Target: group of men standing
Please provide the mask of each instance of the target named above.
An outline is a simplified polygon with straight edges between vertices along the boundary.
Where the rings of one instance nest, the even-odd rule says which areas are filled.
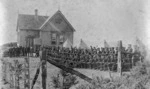
[[[34,47],[24,47],[20,46],[18,47],[14,47],[9,49],[8,52],[8,56],[10,57],[14,57],[27,56],[33,56],[31,57],[36,56],[38,57],[39,55],[39,50],[37,49],[32,48]],[[35,55],[34,56],[34,54],[35,54]]]
[[[113,69],[111,70],[116,69],[117,62],[118,48],[110,47],[112,48],[100,48],[92,47],[89,49],[79,49],[75,47],[71,47],[71,49],[62,47],[57,47],[53,46],[37,48],[29,47],[24,47],[18,46],[20,47],[14,47],[9,49],[8,51],[9,57],[19,57],[24,56],[39,57],[40,48],[41,49],[43,48],[47,50],[47,56],[52,57],[54,59],[60,59],[59,61],[65,65],[66,66],[74,67],[83,68],[99,68],[107,66],[108,67],[112,68]],[[133,65],[132,63],[133,61],[135,66],[135,62],[139,60],[138,59],[142,58],[141,57],[140,53],[133,52],[132,48],[131,47],[129,48],[122,48],[122,65],[124,65],[128,67]],[[54,60],[57,61],[59,60]],[[137,60],[134,60],[135,59]],[[129,65],[126,65],[127,64]]]
[[[49,57],[52,57],[53,60],[58,62],[66,66],[78,68],[86,68],[97,69],[108,70],[106,69],[110,68],[110,70],[116,70],[117,66],[118,49],[117,46],[115,49],[114,47],[108,48],[99,48],[91,47],[91,49],[79,49],[75,48],[67,49],[69,48],[52,47],[47,47],[47,52]],[[126,48],[128,49],[123,48],[122,51],[122,64],[126,70],[132,67],[132,60],[134,63],[136,59],[136,62],[140,57],[141,55],[138,53],[133,52],[132,48]]]

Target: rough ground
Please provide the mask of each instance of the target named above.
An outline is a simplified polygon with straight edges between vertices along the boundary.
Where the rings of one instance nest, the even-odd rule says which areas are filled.
[[[99,70],[83,69],[74,69],[82,73],[91,78],[95,76],[101,76],[107,78],[111,77],[109,76],[109,72],[99,71]],[[47,66],[47,74],[48,72],[47,77],[47,89],[53,89],[51,83],[52,85],[51,81],[51,77],[57,74],[60,69],[48,63]],[[38,64],[40,60],[40,58],[31,58],[30,56],[30,82],[31,84],[32,80],[34,77]],[[23,57],[21,58],[12,58],[6,57],[8,58],[3,58],[4,61],[8,62],[13,63],[13,60],[19,60],[19,63],[24,63],[24,59]],[[41,85],[41,75],[39,75],[38,79],[34,87],[34,89],[40,89]],[[7,80],[9,83],[9,77],[10,77],[9,73],[10,73],[8,68],[7,66],[6,72]],[[84,82],[87,82],[83,80],[79,78],[78,78],[78,80],[80,84]],[[20,88],[23,88],[23,79],[21,79],[20,84],[22,87]],[[118,74],[116,73],[111,73],[112,76],[118,76]],[[10,84],[7,84],[7,88],[5,89],[8,89],[9,85]],[[23,77],[23,74],[22,75]]]

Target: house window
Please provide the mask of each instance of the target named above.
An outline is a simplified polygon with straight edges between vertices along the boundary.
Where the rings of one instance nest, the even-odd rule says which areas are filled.
[[[64,37],[65,36],[61,35],[59,37],[59,44],[62,45],[64,41]]]
[[[52,35],[51,43],[52,45],[56,45],[57,34],[56,33],[52,33],[51,37]]]

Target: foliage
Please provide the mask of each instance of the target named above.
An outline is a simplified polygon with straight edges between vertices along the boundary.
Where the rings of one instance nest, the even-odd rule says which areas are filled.
[[[59,73],[64,77],[66,77],[68,73],[66,71],[60,70]]]
[[[58,76],[54,76],[50,77],[52,78],[53,87],[55,88],[59,88],[66,87],[66,85],[68,89],[74,85],[78,84],[77,77],[75,75],[71,75],[71,74],[66,72],[62,70],[60,70],[59,74],[56,75]],[[60,75],[61,75],[61,76],[60,77]]]
[[[59,76],[54,76],[50,77],[52,78],[53,87],[56,88],[60,88],[61,86],[59,79]]]
[[[110,77],[110,79],[101,77],[96,77],[92,79],[94,80],[92,84],[81,84],[77,87],[75,88],[78,89],[149,89],[150,87],[150,67],[146,65],[149,65],[149,63],[137,63],[137,65],[130,70],[130,74],[125,73],[120,77],[115,78],[111,79]]]

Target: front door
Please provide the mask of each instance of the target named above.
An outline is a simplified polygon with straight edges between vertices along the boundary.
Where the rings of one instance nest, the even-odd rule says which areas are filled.
[[[26,40],[26,47],[33,47],[34,43],[34,38],[32,37],[27,37]]]

